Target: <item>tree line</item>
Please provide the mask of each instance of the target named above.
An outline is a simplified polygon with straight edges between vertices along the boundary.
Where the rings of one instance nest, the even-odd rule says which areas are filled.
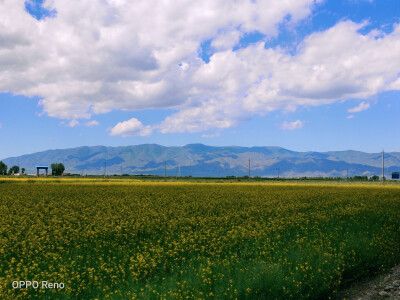
[[[20,172],[20,167],[16,165],[13,166],[8,169],[8,167],[4,162],[0,161],[0,175],[9,175],[16,174]],[[52,163],[51,166],[52,171],[51,174],[56,176],[61,175],[62,175],[65,169],[64,165],[61,163]],[[21,168],[21,173],[24,174],[25,174],[26,170],[25,168]]]

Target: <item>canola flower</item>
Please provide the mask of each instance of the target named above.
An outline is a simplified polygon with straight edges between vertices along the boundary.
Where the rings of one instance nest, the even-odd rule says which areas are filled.
[[[68,299],[265,299],[292,299],[334,297],[340,286],[360,277],[374,274],[400,261],[400,188],[396,187],[275,184],[217,184],[114,182],[58,182],[44,181],[39,184],[32,184],[27,181],[15,182],[4,181],[0,187],[0,299],[34,299],[42,297]],[[65,289],[12,289],[13,280],[42,280],[65,283]]]

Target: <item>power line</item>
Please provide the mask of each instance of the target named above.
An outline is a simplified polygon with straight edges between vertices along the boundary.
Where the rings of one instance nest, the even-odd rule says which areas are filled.
[[[108,156],[108,150],[106,147],[106,153],[104,165],[104,179],[106,176],[106,171],[107,165],[106,164]]]

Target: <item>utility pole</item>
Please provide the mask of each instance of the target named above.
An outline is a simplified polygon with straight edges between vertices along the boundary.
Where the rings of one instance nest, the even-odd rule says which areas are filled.
[[[384,185],[384,150],[382,150],[382,185]]]
[[[251,176],[250,172],[251,168],[250,159],[249,157],[248,166],[248,174],[249,172],[248,177],[248,181],[250,181],[250,174]]]
[[[104,164],[104,179],[106,176],[106,164],[108,156],[108,150],[106,147],[106,156]]]
[[[280,172],[280,168],[278,168],[278,179],[279,181]]]

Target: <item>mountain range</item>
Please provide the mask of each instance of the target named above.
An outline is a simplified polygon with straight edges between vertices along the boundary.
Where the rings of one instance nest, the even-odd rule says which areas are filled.
[[[382,157],[381,153],[367,153],[353,150],[321,152],[297,152],[278,147],[247,147],[229,146],[219,147],[200,144],[191,144],[179,147],[167,147],[155,144],[145,144],[141,145],[115,147],[97,146],[88,146],[66,149],[49,150],[21,156],[5,158],[1,160],[9,166],[18,165],[25,168],[27,173],[36,173],[35,166],[62,162],[65,167],[65,172],[81,174],[104,174],[104,170],[108,175],[117,174],[147,174],[163,176],[165,169],[167,176],[205,176],[210,177],[243,176],[248,175],[250,159],[251,176],[275,177],[279,175],[283,177],[322,176],[347,176],[347,169],[349,176],[360,175],[372,176],[381,174]],[[385,153],[385,172],[386,176],[395,171],[400,171],[400,152]]]

